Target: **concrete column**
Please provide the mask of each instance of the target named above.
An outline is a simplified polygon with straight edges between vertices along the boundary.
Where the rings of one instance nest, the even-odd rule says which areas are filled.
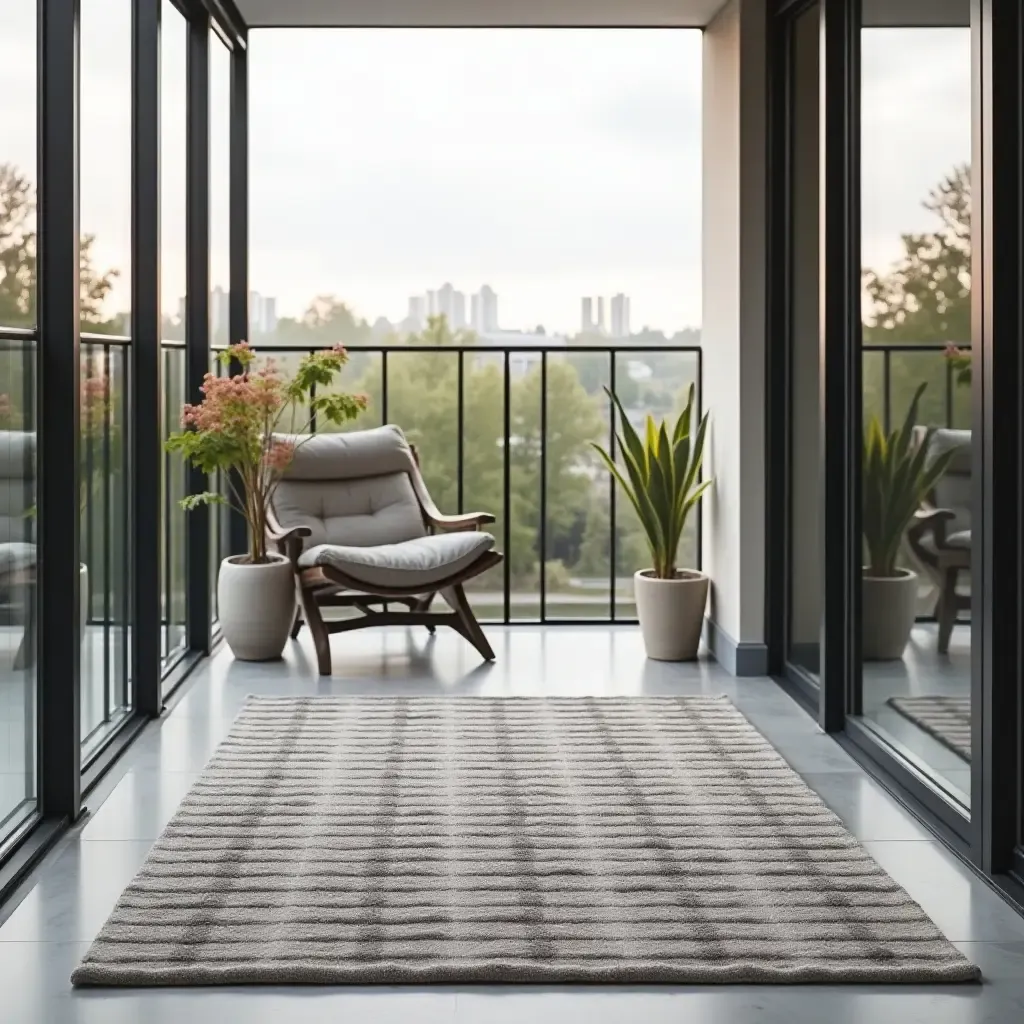
[[[716,481],[704,508],[703,564],[712,581],[706,636],[711,651],[726,668],[739,675],[764,674],[768,663],[765,639],[765,434],[767,77],[766,60],[767,16],[765,0],[731,0],[705,29],[703,59],[703,299],[704,401],[712,416],[706,470]]]

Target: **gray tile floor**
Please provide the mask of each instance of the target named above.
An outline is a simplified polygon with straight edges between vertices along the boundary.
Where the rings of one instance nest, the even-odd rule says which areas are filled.
[[[137,1023],[310,1024],[345,1022],[517,1022],[687,1024],[890,1024],[1011,1024],[1024,1018],[1024,921],[893,801],[769,679],[733,679],[711,662],[684,666],[647,662],[634,629],[522,628],[490,630],[499,661],[481,668],[470,648],[452,634],[428,640],[425,633],[396,631],[335,639],[335,677],[319,679],[309,646],[293,646],[284,664],[243,665],[221,652],[197,673],[164,719],[153,723],[90,801],[91,817],[50,855],[31,888],[0,927],[0,1019],[5,1024]],[[248,694],[726,694],[741,708],[953,940],[985,972],[984,984],[943,987],[740,986],[699,988],[623,987],[254,988],[71,991],[68,976]]]
[[[900,745],[921,763],[952,796],[965,806],[970,806],[970,764],[954,752],[887,704],[892,696],[945,696],[970,697],[971,665],[971,626],[964,624],[954,627],[948,654],[937,654],[937,625],[920,623],[914,629],[903,659],[895,662],[865,662],[863,669],[863,717],[872,722],[891,740]]]

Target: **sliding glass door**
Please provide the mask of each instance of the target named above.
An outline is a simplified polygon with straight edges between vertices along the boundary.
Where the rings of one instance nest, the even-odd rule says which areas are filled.
[[[972,62],[969,0],[943,4],[940,18],[931,0],[898,5],[865,5],[860,33],[860,244],[862,271],[862,429],[874,440],[859,470],[864,558],[860,673],[854,680],[851,709],[882,744],[923,775],[966,815],[971,803],[971,636],[982,627],[971,601],[971,565],[976,546],[974,476],[982,470],[979,439],[972,429],[972,392],[981,385],[971,375],[972,333]],[[909,505],[898,489],[902,471],[916,490]]]
[[[996,880],[1024,874],[1024,638],[1024,467],[1024,307],[1022,303],[1022,65],[1024,14],[1014,0],[903,0],[899,3],[782,0],[776,9],[772,109],[770,306],[772,313],[770,433],[786,442],[770,444],[774,556],[768,599],[784,608],[771,629],[774,667],[856,757],[898,786],[948,839]]]

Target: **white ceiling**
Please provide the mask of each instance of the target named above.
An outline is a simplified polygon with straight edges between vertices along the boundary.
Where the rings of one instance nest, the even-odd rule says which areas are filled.
[[[235,0],[249,27],[291,27],[398,26],[422,27],[459,26],[486,27],[563,26],[700,27],[706,25],[727,0]]]

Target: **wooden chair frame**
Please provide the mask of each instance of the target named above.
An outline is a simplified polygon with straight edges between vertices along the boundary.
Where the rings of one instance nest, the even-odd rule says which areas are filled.
[[[940,592],[935,611],[938,627],[937,652],[947,654],[952,631],[960,611],[969,611],[971,606],[970,596],[958,593],[957,586],[961,571],[971,571],[971,548],[949,546],[947,540],[947,524],[957,518],[951,510],[934,507],[931,497],[918,511],[907,533],[907,541],[916,558],[933,572],[938,579]],[[933,539],[934,548],[924,545],[923,540],[930,533]]]
[[[291,636],[296,639],[303,623],[307,625],[313,638],[320,675],[331,675],[330,635],[373,626],[396,625],[423,625],[433,634],[438,626],[450,626],[463,636],[487,661],[495,660],[494,652],[472,610],[463,588],[465,582],[500,564],[504,556],[492,550],[486,551],[462,570],[433,584],[430,592],[424,593],[422,585],[410,587],[378,587],[368,590],[366,584],[331,566],[303,568],[298,565],[305,539],[312,534],[307,527],[283,528],[272,507],[268,509],[269,540],[290,560],[295,573],[297,605]],[[495,521],[494,515],[478,512],[452,516],[440,514],[429,494],[420,472],[415,448],[410,446],[411,457],[406,469],[428,533],[474,531]],[[363,614],[358,617],[327,622],[320,613],[324,607],[353,607]],[[430,612],[430,606],[438,594],[450,606],[451,612]],[[400,612],[392,608],[396,603],[408,609]]]

